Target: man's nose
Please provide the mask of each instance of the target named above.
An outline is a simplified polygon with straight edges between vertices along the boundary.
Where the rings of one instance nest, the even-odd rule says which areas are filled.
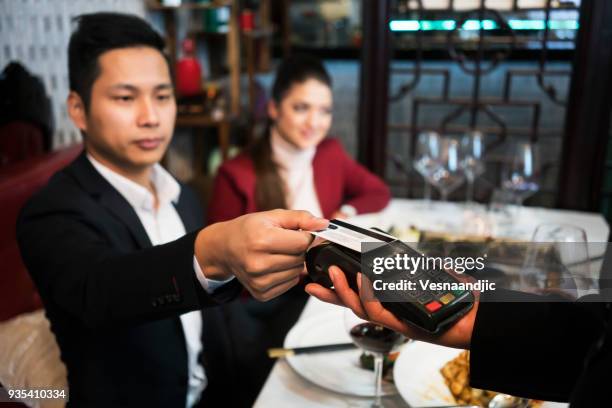
[[[159,116],[156,108],[152,100],[148,98],[144,98],[139,105],[138,118],[138,125],[144,127],[155,127],[159,125]]]

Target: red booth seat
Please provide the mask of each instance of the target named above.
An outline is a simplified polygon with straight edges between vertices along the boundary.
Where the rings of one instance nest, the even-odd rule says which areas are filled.
[[[16,240],[16,220],[21,209],[30,197],[47,182],[52,175],[75,159],[82,150],[81,144],[69,148],[41,155],[15,163],[0,169],[0,321],[4,321],[19,314],[36,310],[42,306],[36,290],[21,259]]]

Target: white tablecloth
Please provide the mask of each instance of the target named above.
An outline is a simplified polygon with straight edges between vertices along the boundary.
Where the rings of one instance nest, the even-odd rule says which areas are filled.
[[[577,226],[586,230],[588,242],[607,242],[609,230],[607,223],[601,214],[532,207],[510,207],[507,214],[488,211],[484,205],[474,205],[471,211],[462,204],[433,201],[430,206],[422,200],[393,199],[387,208],[379,213],[362,215],[354,218],[350,221],[365,227],[378,227],[384,229],[394,226],[401,228],[407,228],[411,226],[425,230],[453,230],[466,233],[489,233],[494,236],[509,236],[513,238],[529,241],[536,227],[540,224],[547,223],[568,224]]]
[[[280,407],[369,407],[372,399],[347,396],[324,389],[307,381],[292,369],[285,360],[279,360],[275,365],[254,406],[259,408]],[[394,199],[386,209],[380,213],[360,216],[352,220],[359,225],[386,229],[393,225],[400,228],[406,228],[412,225],[420,229],[432,230],[452,227],[459,230],[466,224],[464,207],[458,204],[434,202],[429,206],[421,200]],[[499,231],[496,216],[487,221],[492,230],[493,235],[511,235],[515,238],[529,240],[536,226],[542,223],[558,223],[576,225],[586,230],[588,242],[606,242],[609,234],[609,226],[600,214],[526,207],[517,210],[512,217],[514,222],[511,229]],[[332,310],[338,306],[327,304],[311,298],[308,302],[299,320]],[[384,399],[389,408],[406,406],[399,396]],[[474,212],[478,214],[483,208]],[[472,222],[468,218],[467,223]]]

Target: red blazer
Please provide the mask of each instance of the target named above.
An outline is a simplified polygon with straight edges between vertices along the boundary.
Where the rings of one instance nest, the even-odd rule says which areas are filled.
[[[339,141],[327,138],[318,145],[313,161],[314,185],[324,217],[328,218],[345,203],[354,207],[358,213],[374,212],[383,209],[388,203],[390,199],[390,191],[383,181],[351,158],[344,149]],[[228,220],[244,214],[258,211],[255,201],[256,177],[252,161],[249,155],[243,152],[236,157],[223,163],[216,176],[208,212],[208,224]]]

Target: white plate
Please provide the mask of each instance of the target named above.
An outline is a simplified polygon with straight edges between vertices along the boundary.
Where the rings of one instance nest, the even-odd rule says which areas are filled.
[[[297,355],[286,358],[289,365],[308,381],[335,392],[357,396],[374,396],[374,375],[373,371],[362,369],[359,365],[360,349]],[[289,348],[351,342],[349,334],[345,331],[342,310],[318,314],[300,321],[288,332],[283,347]],[[397,393],[396,388],[390,383],[383,381],[382,390],[384,395],[392,395]]]
[[[446,363],[456,357],[462,350],[434,345],[422,342],[415,342],[409,347],[405,347],[401,352],[394,366],[394,377],[397,388],[401,396],[410,406],[421,407],[431,407],[454,404],[455,402],[439,371]],[[541,408],[559,408],[568,407],[565,403],[545,402]]]

